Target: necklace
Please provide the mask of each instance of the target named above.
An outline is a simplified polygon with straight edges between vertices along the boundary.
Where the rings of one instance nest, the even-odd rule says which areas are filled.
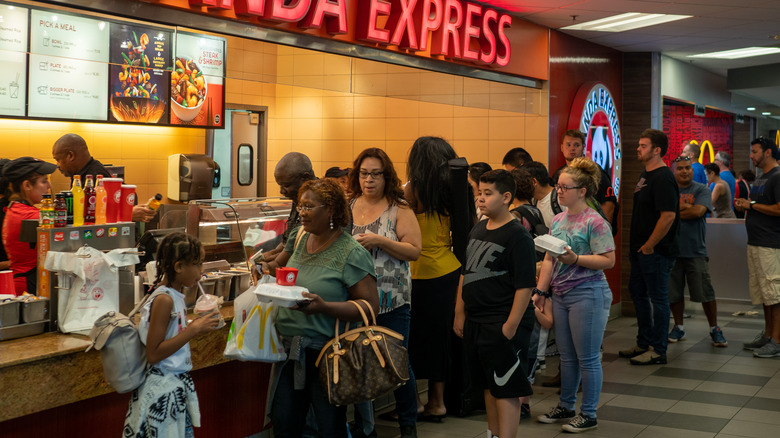
[[[313,250],[310,250],[309,253],[316,253],[323,249],[326,245],[330,243],[339,233],[333,233],[329,239],[324,243],[317,248]],[[307,240],[307,245],[308,245],[311,240]]]

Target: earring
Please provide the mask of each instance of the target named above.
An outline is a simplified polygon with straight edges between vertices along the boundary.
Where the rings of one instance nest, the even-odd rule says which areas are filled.
[[[334,228],[333,219],[332,215],[330,218],[330,221],[329,225],[331,230],[335,229]]]

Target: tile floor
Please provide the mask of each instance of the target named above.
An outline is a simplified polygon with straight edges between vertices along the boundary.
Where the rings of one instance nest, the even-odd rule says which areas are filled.
[[[742,343],[753,339],[763,328],[763,314],[760,307],[734,303],[720,303],[718,315],[720,325],[729,344],[727,348],[712,348],[708,332],[708,325],[699,305],[689,302],[686,309],[693,317],[684,321],[687,340],[669,345],[667,365],[633,366],[625,359],[618,358],[617,351],[631,346],[635,343],[636,323],[635,318],[621,317],[608,323],[604,341],[604,382],[598,412],[599,429],[583,434],[589,438],[603,437],[626,438],[683,437],[687,438],[774,437],[780,434],[780,359],[759,359],[742,349]],[[447,417],[442,424],[419,423],[417,432],[420,438],[471,437],[484,438],[487,427],[485,412],[477,412],[465,418]],[[546,438],[572,435],[561,431],[560,425],[539,424],[533,419],[521,422],[517,436]],[[534,418],[557,404],[556,389],[535,385],[531,408]],[[399,433],[396,424],[378,420],[376,427],[379,438],[397,437]],[[535,380],[539,383],[557,372],[558,357],[547,359],[547,368]],[[759,311],[757,315],[733,316],[735,311]]]

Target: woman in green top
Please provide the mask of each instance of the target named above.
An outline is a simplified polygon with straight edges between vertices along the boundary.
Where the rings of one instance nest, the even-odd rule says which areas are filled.
[[[313,406],[320,436],[327,437],[346,437],[346,406],[331,406],[318,378],[318,371],[314,364],[321,349],[333,337],[335,321],[360,321],[361,317],[357,309],[348,300],[367,300],[378,313],[378,296],[373,259],[368,251],[342,230],[349,223],[349,212],[344,193],[340,186],[331,180],[322,179],[307,182],[300,188],[297,208],[301,218],[301,227],[292,232],[283,253],[291,254],[288,260],[277,260],[268,265],[269,270],[274,270],[278,263],[299,269],[296,285],[306,287],[310,292],[303,295],[312,301],[290,308],[280,308],[276,321],[276,327],[289,354],[287,362],[276,364],[277,385],[273,398],[271,415],[275,438],[301,436],[309,406]],[[298,232],[304,234],[298,239]]]

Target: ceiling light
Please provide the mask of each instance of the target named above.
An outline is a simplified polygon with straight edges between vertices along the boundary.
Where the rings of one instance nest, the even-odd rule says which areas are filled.
[[[754,107],[747,107],[746,110],[749,111],[754,111],[757,109]]]
[[[723,51],[704,53],[687,56],[690,58],[703,58],[726,59],[736,59],[780,53],[780,48],[776,47],[747,47],[749,48],[736,49]]]
[[[692,17],[692,15],[676,15],[631,12],[587,22],[572,25],[561,28],[563,30],[584,30],[610,32],[620,32],[664,23]]]
[[[771,112],[762,112],[761,114],[765,116],[767,116],[771,115]]]

